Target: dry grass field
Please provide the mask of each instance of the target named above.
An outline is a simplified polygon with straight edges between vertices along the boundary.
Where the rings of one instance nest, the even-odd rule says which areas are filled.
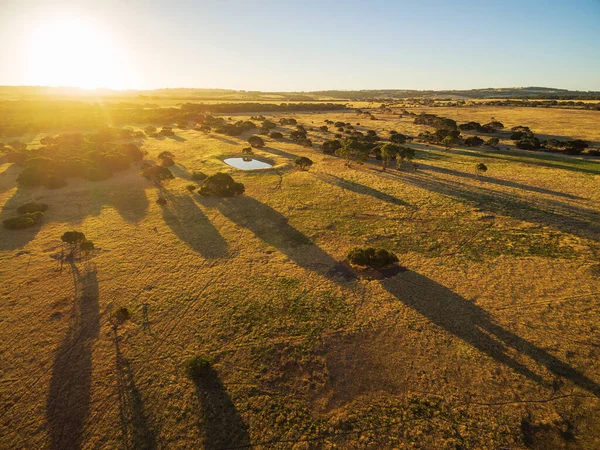
[[[238,138],[178,129],[174,138],[144,140],[149,161],[166,149],[175,154],[174,179],[165,187],[166,206],[157,205],[158,191],[133,168],[103,182],[73,181],[60,190],[18,188],[15,182],[19,169],[8,164],[0,166],[0,220],[13,215],[17,206],[35,199],[49,204],[42,226],[18,231],[0,230],[0,449],[97,449],[372,448],[477,448],[600,449],[600,162],[581,158],[515,150],[502,133],[500,149],[445,148],[415,143],[417,171],[389,169],[384,173],[376,160],[347,168],[342,159],[324,154],[316,147],[334,132],[308,131],[315,148],[304,148],[288,140],[269,139],[256,156],[275,165],[273,169],[244,172],[227,167],[221,159],[240,153],[250,132]],[[599,112],[551,109],[463,108],[432,108],[428,111],[457,120],[488,122],[492,116],[507,126],[528,125],[535,133],[600,141]],[[292,114],[306,129],[323,125],[325,119],[340,120],[387,137],[390,129],[413,136],[426,129],[399,115],[375,113],[380,120],[371,121],[350,112]],[[206,198],[185,190],[195,169],[210,174],[225,170],[247,187],[243,196],[222,199]],[[349,248],[365,245],[382,246],[399,255],[401,269],[384,275],[352,269],[345,261]],[[98,248],[89,260],[60,264],[61,235],[72,228],[82,231]],[[196,386],[184,375],[184,361],[198,354],[212,359],[214,372]],[[307,172],[293,168],[293,158],[308,155],[315,163]],[[123,306],[133,314],[124,324],[115,324],[112,313]],[[474,167],[482,161],[489,171],[477,177]],[[277,127],[287,137],[292,127]],[[26,139],[33,147],[41,135]]]

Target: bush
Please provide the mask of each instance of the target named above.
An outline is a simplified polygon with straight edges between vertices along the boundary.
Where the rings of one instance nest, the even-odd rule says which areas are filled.
[[[162,206],[166,205],[167,202],[165,198],[161,196],[162,197],[159,197],[156,201],[156,203]]]
[[[44,212],[47,210],[48,206],[47,204],[43,203],[34,202],[30,202],[25,204],[18,207],[16,211],[20,214],[23,214],[32,213],[40,211],[40,212]]]
[[[73,246],[81,244],[82,242],[86,240],[86,238],[83,232],[75,231],[66,231],[61,237],[61,241],[68,244]]]
[[[476,147],[481,146],[484,142],[485,141],[477,136],[473,136],[466,139],[465,138],[464,144],[469,147]]]
[[[174,136],[175,134],[172,129],[172,127],[167,126],[163,126],[161,130],[158,134],[162,136]]]
[[[478,163],[476,166],[476,171],[477,175],[487,172],[488,169],[486,165],[482,163]]]
[[[186,376],[192,380],[196,381],[207,376],[211,374],[212,370],[212,364],[208,358],[199,356],[195,356],[187,360],[184,367]]]
[[[247,147],[243,148],[241,153],[244,154],[252,155],[253,153],[252,148],[250,147]]]
[[[243,194],[245,190],[244,184],[235,182],[230,175],[223,173],[217,173],[217,174],[207,177],[202,186],[198,192],[201,195],[209,196],[212,195],[223,197],[229,197]]]
[[[491,147],[494,148],[499,144],[499,138],[495,137],[491,137],[485,144],[485,146]]]
[[[158,185],[162,185],[162,183],[170,179],[174,179],[173,175],[168,168],[157,165],[153,166],[149,166],[142,170],[141,175],[148,180],[153,182]]]
[[[357,266],[373,268],[378,269],[386,267],[398,262],[398,258],[394,253],[382,248],[377,248],[370,247],[366,248],[354,248],[348,252],[347,256],[350,263]]]
[[[251,146],[255,148],[259,148],[264,147],[265,143],[263,139],[258,136],[254,135],[248,138],[248,142]]]
[[[10,229],[14,230],[28,228],[36,225],[41,222],[43,217],[44,213],[40,211],[29,213],[19,216],[10,218],[3,220],[3,227],[6,229]]]
[[[130,314],[129,310],[125,307],[120,307],[114,312],[114,316],[116,320],[120,323],[122,323],[130,319]]]
[[[319,129],[321,132],[326,132],[328,131],[328,127],[326,126],[320,126]]]
[[[276,132],[271,132],[269,136],[274,139],[281,139],[283,138],[283,134],[280,132],[274,131]]]
[[[303,156],[301,157],[296,158],[294,162],[296,167],[302,170],[307,170],[305,169],[313,165],[313,161],[310,159],[306,157]]]
[[[337,150],[341,148],[342,146],[341,142],[338,140],[329,140],[331,141],[326,141],[322,143],[321,148],[324,154],[334,154]]]
[[[538,138],[532,135],[526,135],[516,142],[516,147],[520,149],[531,150],[536,150],[541,148],[541,144]]]
[[[196,190],[197,186],[192,184],[186,186],[186,189],[191,192]]]
[[[161,166],[166,167],[172,166],[175,164],[173,159],[169,157],[166,157],[161,160]]]

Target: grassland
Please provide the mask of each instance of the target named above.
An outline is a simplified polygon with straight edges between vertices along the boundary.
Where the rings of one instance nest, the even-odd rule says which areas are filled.
[[[74,181],[60,190],[17,188],[17,167],[0,165],[0,219],[12,215],[16,207],[33,199],[49,204],[42,227],[19,231],[0,231],[0,374],[0,448],[296,448],[600,448],[600,189],[600,164],[592,160],[518,151],[504,138],[498,151],[414,144],[419,171],[382,171],[376,160],[347,168],[342,160],[285,140],[270,140],[256,155],[274,164],[274,169],[246,173],[227,168],[221,159],[240,154],[248,135],[237,138],[176,129],[176,139],[147,139],[143,145],[152,161],[164,149],[176,154],[175,179],[166,186],[167,206],[156,205],[157,190],[132,169],[104,182]],[[508,126],[527,125],[538,133],[600,141],[600,119],[596,111],[483,108],[431,109],[456,120],[488,121],[492,116]],[[387,278],[352,270],[343,262],[348,249],[361,245],[382,246],[397,253],[405,270]],[[326,119],[355,123],[358,130],[374,129],[384,137],[390,129],[413,135],[425,129],[391,113],[370,122],[352,112],[294,114],[308,128],[321,126]],[[247,188],[244,196],[220,200],[203,198],[186,190],[192,171],[228,171]],[[89,262],[59,264],[62,232],[78,228],[96,243],[97,250]],[[195,385],[184,376],[183,363],[194,354],[210,357],[216,370],[206,385]],[[123,305],[133,313],[130,321],[116,327],[110,313]],[[297,156],[309,156],[315,163],[309,171],[294,170],[291,161]],[[308,132],[316,146],[333,133]],[[489,167],[485,176],[477,177],[473,169],[481,161]],[[143,305],[147,305],[149,323],[143,323]],[[41,136],[29,135],[27,141],[34,146]],[[289,136],[290,127],[277,127]],[[282,173],[282,189],[275,189]]]

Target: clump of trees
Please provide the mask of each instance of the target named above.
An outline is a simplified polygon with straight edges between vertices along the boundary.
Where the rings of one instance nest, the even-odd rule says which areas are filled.
[[[209,196],[230,197],[243,194],[245,190],[243,183],[235,182],[229,174],[222,173],[218,173],[206,178],[203,184],[200,188],[198,192],[200,195]]]
[[[351,163],[354,162],[359,164],[363,164],[366,160],[370,152],[370,148],[363,142],[361,140],[350,138],[346,138],[343,142],[341,147],[335,151],[335,155],[344,158],[346,161],[346,166],[350,167]]]
[[[302,156],[295,159],[294,162],[296,167],[302,170],[306,170],[309,167],[313,165],[313,161],[310,159],[306,157]]]
[[[348,260],[352,265],[376,269],[380,269],[391,266],[399,261],[398,257],[394,253],[382,248],[366,247],[368,248],[354,248],[349,251],[347,255]]]
[[[5,229],[15,230],[27,228],[32,227],[40,223],[44,215],[43,211],[35,211],[22,214],[21,215],[3,220],[2,224]]]
[[[145,178],[153,183],[161,190],[163,186],[167,181],[174,179],[174,176],[170,170],[166,167],[159,165],[155,165],[144,168],[141,172],[141,176]]]

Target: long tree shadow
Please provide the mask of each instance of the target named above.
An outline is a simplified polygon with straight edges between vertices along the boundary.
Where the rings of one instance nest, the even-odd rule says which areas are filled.
[[[191,197],[192,194],[188,195],[176,195],[164,189],[164,196],[168,203],[162,209],[162,214],[165,222],[178,237],[182,241],[195,251],[199,253],[204,257],[208,259],[227,258],[229,254],[228,244],[211,222]]]
[[[600,385],[566,363],[521,337],[495,323],[492,318],[486,311],[445,287],[422,275],[409,271],[382,281],[382,286],[391,294],[404,304],[413,309],[439,327],[457,337],[478,350],[537,383],[550,385],[552,383],[545,383],[543,377],[506,353],[508,347],[517,353],[529,357],[539,365],[545,367],[555,375],[567,379],[577,386],[600,398]]]
[[[116,365],[117,385],[119,400],[120,422],[121,430],[125,444],[127,449],[136,450],[152,450],[157,448],[156,437],[154,432],[150,425],[145,411],[144,404],[141,394],[135,382],[134,374],[127,359],[121,353],[116,326],[113,327],[116,356]]]
[[[93,345],[99,334],[99,308],[98,304],[99,294],[95,268],[89,266],[84,273],[80,272],[74,263],[71,263],[75,292],[75,302],[73,310],[73,321],[63,341],[57,351],[52,370],[49,392],[46,405],[46,417],[49,429],[50,441],[50,448],[54,450],[77,449],[81,448],[83,432],[86,420],[89,414],[91,393],[92,357]]]
[[[595,161],[556,156],[552,156],[548,153],[523,150],[488,150],[474,149],[470,151],[453,148],[450,153],[468,156],[476,158],[484,158],[528,164],[557,169],[566,170],[590,174],[600,174],[600,165]]]
[[[250,447],[250,439],[246,425],[236,409],[217,373],[214,369],[210,368],[209,372],[194,382],[200,406],[200,416],[199,425],[203,438],[203,448],[207,450],[219,450],[231,448],[241,449]]]
[[[441,167],[433,166],[425,164],[420,164],[419,170],[445,174],[492,184],[509,187],[532,192],[548,195],[562,197],[575,200],[584,199],[583,197],[538,187],[523,184],[511,181],[498,179],[487,176],[479,176],[473,172],[473,174]]]
[[[353,272],[337,261],[316,245],[305,235],[290,225],[287,218],[267,205],[247,196],[240,196],[231,198],[220,199],[214,198],[199,198],[203,204],[210,207],[216,207],[220,213],[238,225],[248,229],[260,239],[279,250],[300,266],[311,271],[321,271],[326,277],[340,277],[349,282],[356,278]]]
[[[481,209],[490,212],[515,218],[522,221],[535,223],[557,229],[563,232],[573,234],[586,239],[600,241],[600,212],[556,201],[548,200],[537,202],[530,202],[518,196],[481,187],[445,180],[434,179],[424,174],[402,174],[402,180],[427,190],[468,202]]]
[[[45,202],[50,206],[45,213],[40,225],[22,230],[0,231],[0,250],[12,250],[21,248],[34,239],[36,235],[45,223],[57,222],[74,224],[82,222],[87,217],[100,216],[105,206],[112,206],[123,219],[131,223],[137,223],[145,217],[149,204],[145,191],[146,181],[140,178],[137,173],[130,171],[126,174],[117,174],[111,179],[99,182],[95,182],[80,180],[69,180],[69,186],[56,190],[52,190],[40,187],[32,188],[19,187],[12,196],[2,207],[0,214],[0,221],[18,215],[16,210],[19,206],[32,201]]]
[[[293,160],[297,158],[299,156],[296,154],[291,153],[278,149],[276,149],[270,146],[260,147],[260,151],[262,151],[279,156],[285,158],[287,158]]]
[[[311,172],[315,177],[331,185],[363,195],[367,195],[379,200],[387,202],[399,206],[412,207],[412,205],[398,198],[370,187],[364,185],[351,180],[344,179],[328,173],[319,173]]]

